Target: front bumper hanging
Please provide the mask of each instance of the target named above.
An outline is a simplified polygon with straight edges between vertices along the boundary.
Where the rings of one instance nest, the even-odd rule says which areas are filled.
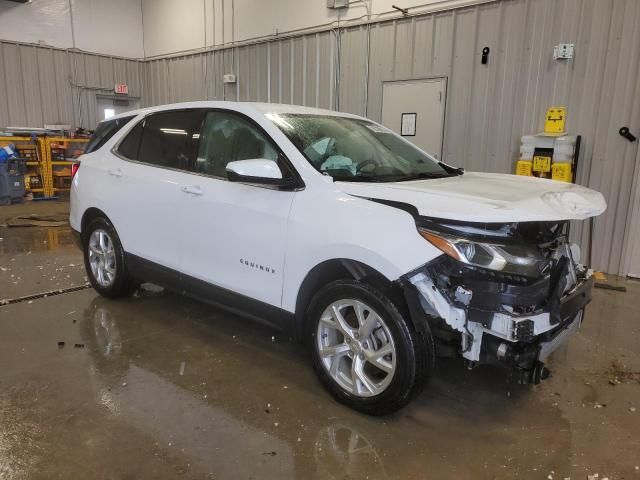
[[[585,306],[590,303],[593,281],[589,270],[569,289],[565,280],[573,266],[565,262],[559,265],[555,276],[530,285],[511,285],[490,279],[473,279],[447,291],[437,284],[439,274],[427,266],[407,276],[405,283],[405,294],[414,311],[418,302],[422,315],[442,320],[451,331],[458,333],[460,354],[472,364],[485,363],[497,363],[509,366],[516,370],[522,383],[536,383],[545,376],[546,371],[542,362],[571,336],[581,325]],[[522,304],[532,306],[523,312]],[[575,269],[571,273],[575,278]]]

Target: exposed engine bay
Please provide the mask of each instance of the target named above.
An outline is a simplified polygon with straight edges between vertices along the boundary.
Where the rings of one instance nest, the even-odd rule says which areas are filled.
[[[542,362],[581,325],[584,306],[591,300],[592,272],[579,263],[579,247],[568,243],[568,222],[534,222],[482,224],[420,217],[415,221],[422,236],[446,253],[404,277],[417,293],[405,290],[409,302],[417,303],[426,314],[440,354],[461,354],[471,366],[481,363],[499,363],[513,367],[522,383],[536,383],[548,373]]]

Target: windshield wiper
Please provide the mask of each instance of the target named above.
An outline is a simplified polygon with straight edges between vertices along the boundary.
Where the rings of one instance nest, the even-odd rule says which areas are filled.
[[[383,176],[361,175],[352,176],[348,175],[341,176],[335,175],[331,175],[334,181],[359,182],[368,182],[377,183],[389,181],[396,181],[394,180],[386,180]]]
[[[419,173],[398,177],[393,181],[406,181],[424,179],[429,179],[446,178],[460,175],[459,174],[449,173],[421,172],[423,173]]]

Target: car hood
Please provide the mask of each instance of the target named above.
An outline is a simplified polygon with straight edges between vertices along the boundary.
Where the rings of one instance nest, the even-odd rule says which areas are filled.
[[[336,186],[343,192],[358,197],[404,203],[414,206],[422,216],[474,222],[507,222],[580,220],[599,215],[606,209],[606,203],[601,193],[581,186],[563,182],[515,175],[467,172],[462,175],[437,179],[383,183],[335,182]]]

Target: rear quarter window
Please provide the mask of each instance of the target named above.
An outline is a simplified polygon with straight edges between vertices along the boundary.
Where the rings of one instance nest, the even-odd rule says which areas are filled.
[[[137,160],[143,129],[144,119],[134,126],[121,142],[116,151],[121,155],[131,160]]]
[[[99,124],[90,139],[84,153],[90,153],[99,149],[131,120],[136,116],[121,117],[116,119],[104,121]]]

